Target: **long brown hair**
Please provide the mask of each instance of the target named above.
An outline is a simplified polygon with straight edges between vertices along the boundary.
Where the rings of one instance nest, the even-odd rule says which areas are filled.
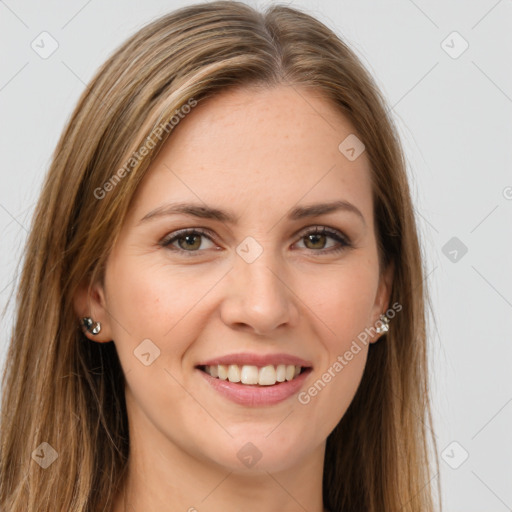
[[[58,144],[36,208],[27,242],[16,300],[16,316],[3,376],[0,446],[0,510],[15,512],[37,511],[110,512],[115,493],[122,481],[129,451],[128,427],[124,394],[124,378],[114,343],[89,343],[80,329],[72,301],[80,284],[102,281],[106,260],[141,179],[172,130],[166,131],[148,148],[147,140],[161,123],[167,123],[192,97],[197,103],[227,88],[255,84],[270,87],[280,84],[309,88],[322,94],[349,119],[365,145],[371,166],[376,230],[382,271],[391,263],[395,270],[390,302],[403,305],[382,341],[370,346],[365,372],[352,404],[327,440],[323,485],[324,504],[330,511],[407,512],[434,511],[433,481],[439,471],[428,393],[426,310],[429,303],[413,208],[401,146],[381,93],[354,53],[331,30],[304,12],[277,4],[261,13],[240,2],[220,1],[189,6],[159,18],[132,36],[103,65],[84,92]],[[59,456],[46,470],[35,462],[34,450],[48,450],[47,442]],[[98,193],[121,167],[122,178],[109,193]],[[132,155],[145,144],[145,155],[134,160]]]

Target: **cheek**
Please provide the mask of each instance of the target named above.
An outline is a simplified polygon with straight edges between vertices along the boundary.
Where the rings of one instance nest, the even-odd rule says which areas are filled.
[[[109,291],[109,311],[112,317],[112,328],[117,337],[113,337],[117,341],[129,336],[133,342],[140,341],[145,338],[160,338],[165,326],[171,323],[168,312],[175,310],[179,304],[176,293],[171,291],[173,287],[171,283],[166,282],[155,267],[127,263],[117,265],[113,271],[109,274],[110,280],[107,284]]]
[[[322,332],[328,333],[324,338],[328,344],[330,350],[341,350],[369,326],[378,283],[378,274],[370,262],[366,265],[353,265],[338,269],[318,280],[315,287],[307,286],[309,280],[304,280],[303,286],[305,291],[303,296],[307,297],[307,305],[323,325]],[[306,294],[306,289],[311,290]]]
[[[199,268],[193,271],[189,268],[162,263],[145,262],[143,258],[134,258],[116,262],[107,275],[108,304],[114,341],[122,359],[131,366],[130,356],[143,340],[150,340],[160,349],[159,364],[172,367],[204,327],[203,310],[206,297],[225,272],[221,269]]]
[[[365,368],[369,346],[359,337],[369,325],[378,282],[378,271],[376,265],[367,259],[360,264],[353,259],[350,265],[334,270],[332,274],[317,280],[313,293],[303,295],[308,297],[306,304],[313,313],[309,315],[318,327],[318,335],[325,350],[314,379],[298,399],[301,406],[307,410],[311,429],[327,435],[332,431],[343,416],[351,403],[359,386]],[[304,279],[302,286],[306,286],[308,279]]]

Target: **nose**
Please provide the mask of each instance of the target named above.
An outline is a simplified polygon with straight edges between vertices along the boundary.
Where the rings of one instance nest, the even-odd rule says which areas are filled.
[[[282,268],[278,267],[275,259],[270,256],[271,250],[265,250],[261,256],[251,263],[246,262],[243,258],[236,257],[233,269],[227,274],[226,294],[221,306],[221,317],[224,323],[232,328],[249,330],[258,335],[272,335],[277,328],[292,327],[296,325],[299,319],[298,298],[292,289],[292,285],[286,282],[286,275]]]

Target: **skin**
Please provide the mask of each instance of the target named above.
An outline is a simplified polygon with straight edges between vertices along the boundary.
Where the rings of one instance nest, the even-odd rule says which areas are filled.
[[[235,404],[214,391],[194,367],[207,359],[236,352],[289,353],[310,361],[314,367],[301,390],[306,390],[348,349],[357,335],[375,323],[388,306],[393,271],[380,275],[374,226],[369,164],[365,153],[350,162],[337,147],[355,129],[327,100],[310,90],[281,85],[273,88],[245,88],[226,91],[195,107],[177,126],[140,185],[120,235],[107,262],[104,287],[96,283],[90,295],[84,288],[76,295],[75,306],[78,316],[90,316],[102,325],[101,333],[88,339],[97,342],[114,341],[127,379],[126,396],[131,448],[127,485],[117,495],[113,512],[150,510],[228,512],[242,511],[322,512],[322,474],[326,439],[347,410],[360,383],[370,345],[360,344],[362,350],[305,406],[295,396],[273,406],[247,407]],[[139,224],[140,219],[160,205],[182,200],[233,211],[239,218],[237,225],[183,215],[158,217]],[[285,218],[292,207],[342,199],[357,206],[365,220],[345,210],[294,221]],[[331,237],[308,240],[304,233],[316,226],[333,228],[348,237],[352,245],[336,253],[328,251],[341,245]],[[174,251],[159,244],[166,236],[184,228],[205,228],[213,237],[192,238],[190,250],[183,238],[173,242]],[[149,339],[160,349],[160,356],[147,367],[132,353],[144,339]],[[236,247],[249,235],[260,244],[263,253],[250,264],[237,254]],[[247,469],[236,454],[249,441],[263,454],[257,464]]]

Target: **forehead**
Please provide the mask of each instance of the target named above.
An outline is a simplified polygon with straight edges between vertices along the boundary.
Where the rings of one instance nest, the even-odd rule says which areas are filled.
[[[341,200],[353,203],[361,210],[369,227],[373,211],[369,163],[364,152],[352,162],[339,149],[340,143],[355,132],[352,125],[330,101],[309,89],[283,85],[271,88],[242,88],[226,91],[198,104],[176,126],[139,186],[134,203],[134,213],[140,218],[150,208],[177,201],[191,201],[211,206],[227,206],[238,213],[272,219],[300,204]]]

